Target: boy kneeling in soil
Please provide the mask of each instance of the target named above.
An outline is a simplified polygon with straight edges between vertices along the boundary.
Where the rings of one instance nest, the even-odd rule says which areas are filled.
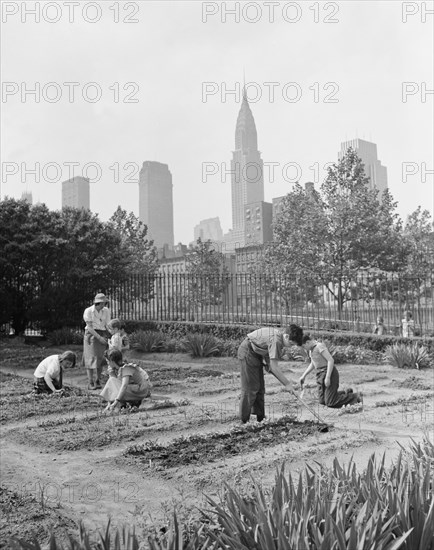
[[[34,385],[33,394],[59,394],[63,393],[63,372],[64,368],[70,368],[76,366],[76,356],[74,352],[70,351],[66,351],[60,355],[52,355],[47,357],[41,362],[39,364],[34,372]]]
[[[303,329],[296,325],[290,325],[290,339],[307,351],[311,361],[309,365],[299,380],[302,388],[306,377],[314,368],[316,371],[317,385],[318,389],[319,403],[331,408],[340,408],[347,405],[353,405],[362,402],[362,395],[355,393],[350,389],[343,391],[338,391],[339,385],[339,374],[337,369],[334,364],[334,360],[326,346],[322,343],[314,340],[308,335],[303,335]]]
[[[146,372],[140,367],[133,363],[124,363],[121,351],[114,349],[107,354],[109,379],[100,394],[108,403],[105,411],[112,411],[117,410],[127,405],[139,407],[143,399],[150,396],[152,385]]]

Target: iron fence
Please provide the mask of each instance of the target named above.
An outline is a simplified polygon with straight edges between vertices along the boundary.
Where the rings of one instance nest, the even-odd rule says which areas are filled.
[[[133,276],[123,283],[106,290],[109,294],[112,314],[123,319],[136,320],[185,321],[232,324],[283,324],[294,322],[313,329],[351,330],[357,332],[371,332],[378,316],[383,318],[386,333],[400,335],[402,319],[405,311],[410,311],[414,319],[414,335],[432,335],[434,331],[434,308],[433,275],[427,278],[401,277],[391,274],[364,273],[352,280],[332,281],[325,285],[308,276],[270,277],[253,274],[207,275],[197,276],[179,273],[175,274],[161,274],[150,277]]]
[[[27,279],[22,289],[18,284],[9,286],[14,292],[3,291],[5,305],[12,316],[19,313],[26,322],[26,329],[53,326],[83,327],[83,309],[89,306],[96,292],[105,292],[109,298],[112,317],[118,317],[124,320],[187,321],[228,324],[271,325],[282,325],[295,322],[312,329],[347,330],[358,332],[371,332],[378,316],[383,317],[386,333],[400,335],[404,311],[410,311],[414,319],[414,335],[434,335],[434,306],[433,275],[427,278],[401,277],[394,274],[364,273],[352,280],[342,279],[323,284],[312,276],[271,277],[253,274],[214,274],[197,276],[177,272],[176,274],[134,275],[98,288],[91,282],[76,282],[69,286],[57,281],[51,285],[42,286]],[[3,317],[3,328],[9,326],[9,318],[6,313]]]

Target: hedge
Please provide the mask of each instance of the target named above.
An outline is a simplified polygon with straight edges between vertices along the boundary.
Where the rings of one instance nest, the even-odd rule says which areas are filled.
[[[139,330],[149,330],[160,331],[172,338],[179,338],[183,337],[188,333],[209,333],[223,340],[236,340],[240,341],[245,338],[248,333],[260,327],[253,325],[220,324],[210,323],[182,322],[158,321],[125,321],[126,331],[129,333]],[[345,332],[316,330],[311,330],[307,329],[305,333],[310,333],[314,337],[321,340],[325,339],[335,345],[342,346],[352,345],[378,352],[384,352],[388,346],[398,343],[403,343],[408,344],[412,342],[417,342],[426,347],[430,354],[434,354],[434,338],[426,337],[419,337],[407,338],[390,335],[384,335],[380,336],[346,331]]]

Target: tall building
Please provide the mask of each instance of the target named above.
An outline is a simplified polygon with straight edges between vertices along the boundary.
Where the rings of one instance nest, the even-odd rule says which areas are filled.
[[[69,207],[90,209],[90,188],[89,179],[79,176],[78,176],[62,182],[62,207]]]
[[[24,191],[23,193],[22,191],[21,200],[23,200],[27,202],[27,203],[31,205],[33,204],[33,200],[32,193],[28,191]]]
[[[261,245],[272,240],[272,218],[273,204],[261,201],[259,202],[250,203],[245,205],[245,242],[246,246],[253,245]]]
[[[201,220],[198,225],[195,226],[194,231],[194,239],[196,242],[199,237],[203,241],[210,240],[214,242],[221,242],[223,239],[223,234],[219,218],[218,217],[210,218],[209,219]]]
[[[365,168],[365,174],[370,178],[371,186],[376,188],[379,190],[380,194],[388,188],[387,171],[386,167],[382,165],[377,155],[377,144],[357,138],[352,140],[346,141],[341,143],[341,149],[339,153],[339,159],[341,159],[349,147],[353,148],[361,159]]]
[[[139,219],[148,226],[148,236],[155,241],[154,243],[157,248],[163,248],[165,244],[171,249],[174,245],[173,199],[173,193],[172,176],[167,164],[151,161],[145,161],[140,172],[139,183]]]
[[[257,133],[254,119],[248,102],[246,92],[244,88],[242,102],[237,120],[235,134],[235,148],[231,162],[232,219],[232,229],[231,240],[244,247],[245,237],[245,213],[244,208],[246,204],[264,201],[263,163],[257,142]]]

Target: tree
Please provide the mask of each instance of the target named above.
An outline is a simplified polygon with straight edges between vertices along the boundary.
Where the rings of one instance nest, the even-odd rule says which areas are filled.
[[[339,313],[341,313],[345,302],[354,298],[354,290],[351,283],[362,270],[375,269],[383,269],[396,263],[399,250],[399,221],[394,211],[396,206],[389,193],[385,194],[381,203],[378,197],[378,191],[371,188],[361,160],[351,147],[340,160],[329,168],[327,176],[320,189],[320,193],[304,191],[299,185],[284,199],[283,207],[274,228],[276,248],[271,257],[274,267],[285,262],[285,267],[277,267],[300,275],[309,277],[325,286],[330,294],[336,299]]]
[[[155,277],[158,267],[157,250],[152,241],[147,238],[148,227],[138,219],[132,212],[128,213],[119,206],[109,221],[121,242],[121,248],[126,260],[125,270],[131,275],[132,284],[126,285],[120,285],[113,291],[114,297],[120,304],[127,305],[128,311],[142,308],[144,304],[146,309],[149,302],[154,295]],[[120,311],[120,316],[124,312]]]
[[[128,213],[119,206],[109,220],[120,238],[122,248],[128,260],[128,268],[132,274],[154,274],[158,267],[157,250],[152,240],[147,239],[148,227],[139,220],[132,212]]]
[[[112,225],[99,220],[98,216],[85,209],[66,208],[61,211],[51,211],[44,205],[31,206],[24,201],[6,199],[0,203],[0,296],[5,306],[2,310],[1,322],[12,321],[15,332],[22,332],[29,322],[38,320],[41,327],[47,329],[69,325],[76,326],[80,323],[83,310],[97,291],[105,291],[127,276],[130,263],[128,250],[122,247],[120,237]]]
[[[268,244],[253,271],[263,275],[267,289],[284,305],[286,314],[290,314],[292,305],[299,300],[317,301],[317,288],[320,282],[316,272],[319,257],[323,244],[322,238],[325,231],[325,220],[322,202],[320,196],[315,190],[307,192],[300,185],[296,184],[293,191],[285,196],[282,200],[280,213],[273,226],[274,241]]]
[[[409,215],[406,221],[403,234],[404,260],[402,268],[407,275],[423,278],[432,273],[434,265],[434,235],[430,213],[419,206],[413,213]]]
[[[196,307],[200,307],[201,313],[206,306],[217,305],[222,302],[225,290],[229,283],[228,275],[229,271],[225,263],[224,255],[216,249],[210,240],[204,241],[198,238],[194,247],[186,254],[186,266],[187,284],[188,302]]]

